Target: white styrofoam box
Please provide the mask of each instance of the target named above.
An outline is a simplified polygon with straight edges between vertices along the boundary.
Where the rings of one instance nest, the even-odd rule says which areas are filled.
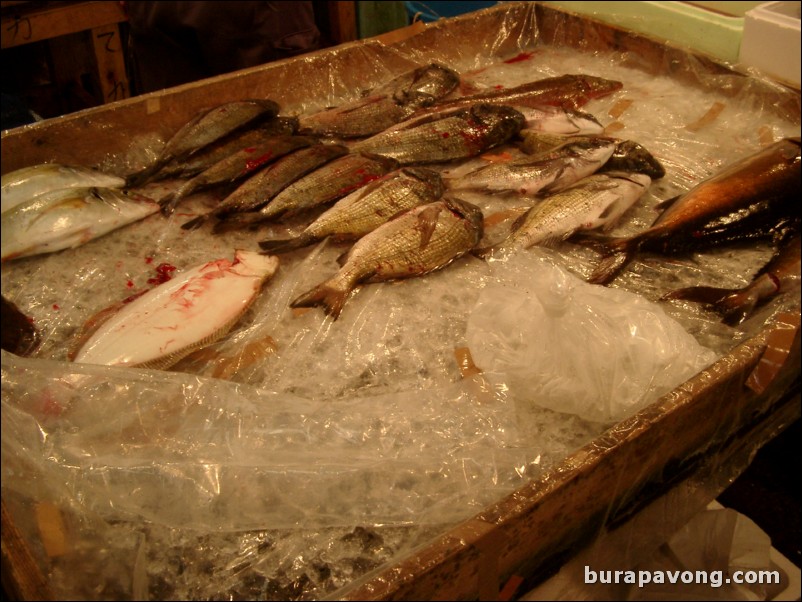
[[[782,82],[800,88],[800,8],[802,4],[798,1],[776,1],[763,4],[745,13],[743,36],[740,47],[739,59],[742,64],[756,68]]]

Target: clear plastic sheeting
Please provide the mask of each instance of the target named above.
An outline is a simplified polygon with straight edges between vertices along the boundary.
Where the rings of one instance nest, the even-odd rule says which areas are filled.
[[[222,340],[187,357],[167,372],[73,364],[69,359],[85,323],[103,310],[153,286],[167,273],[257,247],[258,240],[293,236],[307,224],[301,216],[253,230],[213,235],[207,227],[187,232],[179,226],[218,203],[222,193],[212,190],[188,197],[170,218],[157,214],[77,248],[2,264],[2,290],[37,327],[43,342],[32,358],[2,353],[2,490],[4,505],[57,598],[110,599],[309,599],[342,596],[345,587],[394,562],[535,479],[557,484],[566,472],[551,472],[579,449],[612,449],[655,417],[686,402],[690,393],[675,390],[646,408],[650,420],[630,416],[636,405],[597,411],[540,406],[476,355],[478,347],[500,333],[487,324],[488,340],[473,342],[468,333],[486,294],[517,273],[470,255],[424,277],[358,287],[335,322],[319,309],[291,310],[290,301],[332,275],[347,244],[329,241],[281,255],[279,269],[243,318]],[[295,115],[342,103],[420,64],[437,61],[461,73],[463,91],[515,85],[571,72],[621,80],[623,89],[582,107],[606,126],[607,134],[639,142],[667,169],[612,233],[629,235],[653,223],[660,203],[773,140],[799,134],[799,95],[771,83],[747,78],[680,52],[659,56],[628,47],[623,33],[613,45],[605,28],[578,40],[574,28],[537,21],[538,3],[505,3],[493,9],[434,23],[421,33],[388,47],[374,41],[356,43],[189,85],[3,134],[3,170],[18,162],[79,162],[121,175],[140,169],[170,135],[199,109],[238,98],[268,97],[280,103],[283,115]],[[695,285],[744,287],[774,252],[769,243],[673,257],[638,257],[611,286],[593,291],[606,303],[615,303],[619,293],[636,294],[653,305],[670,289]],[[717,315],[689,302],[660,303],[665,320],[694,338],[684,370],[639,401],[645,403],[713,361],[723,371],[730,351],[799,306],[799,288],[782,293],[736,329],[723,324]],[[534,287],[554,269],[564,278],[588,277],[598,257],[590,249],[566,242],[552,249],[527,249],[507,265],[543,269],[520,276]],[[499,236],[513,215],[537,201],[522,196],[467,193],[461,197],[483,209],[488,237]],[[504,146],[467,162],[434,166],[446,176],[518,150]],[[166,181],[146,188],[157,198],[180,184]],[[728,427],[710,424],[700,441]]]
[[[715,353],[703,347],[657,304],[627,291],[590,285],[556,266],[530,256],[522,260],[519,256],[511,258],[496,269],[499,280],[484,287],[467,323],[467,341],[477,365],[481,366],[489,379],[506,384],[510,396],[522,403],[530,403],[556,411],[574,414],[596,422],[617,422],[630,416],[711,364],[717,358]]]

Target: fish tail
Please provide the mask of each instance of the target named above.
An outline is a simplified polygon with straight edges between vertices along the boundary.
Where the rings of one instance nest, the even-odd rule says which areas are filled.
[[[217,234],[246,228],[255,229],[262,221],[266,221],[263,215],[259,212],[241,212],[243,213],[230,214],[221,219],[215,225],[212,230],[212,233]]]
[[[175,210],[180,198],[176,193],[168,193],[165,197],[161,198],[158,202],[161,208],[161,213],[166,216],[171,215]]]
[[[308,237],[300,236],[287,239],[269,239],[263,240],[258,243],[263,253],[282,253],[297,249],[311,244],[312,240]]]
[[[158,173],[165,164],[161,162],[158,162],[139,171],[125,177],[125,187],[138,187],[156,179]]]
[[[309,307],[323,307],[324,311],[335,320],[338,318],[348,298],[350,290],[346,289],[345,290],[334,287],[329,282],[324,282],[306,293],[296,298],[290,305],[292,308]]]
[[[208,214],[202,214],[188,221],[181,225],[181,228],[185,230],[194,230],[200,227],[208,220],[209,216]]]
[[[638,247],[638,243],[637,239],[613,239],[603,243],[599,242],[595,243],[595,250],[601,253],[602,257],[593,271],[587,281],[592,284],[606,284],[612,281],[624,268],[632,259]],[[594,247],[594,243],[588,246]]]
[[[760,300],[760,295],[754,288],[738,289],[721,288],[705,286],[697,286],[674,290],[662,296],[660,300],[680,299],[703,304],[722,315],[725,323],[732,326],[742,323],[754,310]]]

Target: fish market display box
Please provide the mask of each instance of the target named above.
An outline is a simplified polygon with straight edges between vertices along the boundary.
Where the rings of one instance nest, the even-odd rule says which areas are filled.
[[[717,313],[691,301],[660,300],[670,290],[699,285],[743,289],[775,254],[775,244],[764,240],[668,256],[640,254],[606,287],[586,282],[599,258],[591,246],[571,241],[527,249],[501,262],[466,254],[442,269],[414,278],[359,286],[336,320],[319,309],[291,309],[290,300],[331,276],[348,244],[332,239],[279,255],[279,268],[232,331],[165,371],[70,362],[85,323],[182,270],[259,249],[258,241],[294,236],[306,225],[300,217],[221,234],[180,226],[222,200],[218,189],[187,196],[169,217],[158,213],[70,249],[3,262],[1,291],[38,330],[40,345],[29,357],[2,351],[2,583],[21,599],[509,599],[549,577],[576,553],[660,502],[670,501],[638,538],[599,556],[596,570],[626,570],[655,549],[744,470],[756,450],[798,417],[800,280],[759,306],[739,325],[727,325]],[[438,62],[461,74],[456,95],[503,89],[569,73],[621,81],[620,88],[601,97],[572,99],[603,126],[603,135],[642,144],[666,170],[609,233],[625,237],[650,226],[665,201],[781,139],[800,136],[800,92],[731,65],[538,3],[508,2],[492,8],[250,69],[114,103],[2,133],[2,173],[48,162],[90,167],[122,177],[145,167],[171,135],[200,111],[231,101],[266,98],[277,102],[286,117],[341,105],[417,66]],[[504,228],[537,200],[524,196],[470,192],[458,196],[482,209],[486,237]],[[511,142],[465,159],[430,166],[451,183],[480,165],[508,160],[524,148]],[[179,183],[148,183],[140,192],[159,199]]]

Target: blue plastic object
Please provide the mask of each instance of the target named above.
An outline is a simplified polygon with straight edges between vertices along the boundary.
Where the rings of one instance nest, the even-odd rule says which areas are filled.
[[[422,2],[410,1],[404,2],[409,18],[410,23],[417,21],[431,22],[443,18],[451,17],[497,5],[497,1],[451,1],[441,0],[439,1]]]

